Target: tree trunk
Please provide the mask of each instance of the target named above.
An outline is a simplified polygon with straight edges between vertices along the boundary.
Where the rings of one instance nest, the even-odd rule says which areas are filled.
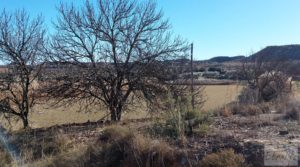
[[[111,117],[111,121],[119,121],[121,120],[122,110],[122,105],[118,105],[116,106],[111,106],[110,109]]]
[[[29,123],[28,120],[27,115],[25,115],[22,117],[23,127],[25,129],[29,127]]]
[[[117,121],[117,117],[116,112],[114,108],[110,108],[111,117],[111,121]]]

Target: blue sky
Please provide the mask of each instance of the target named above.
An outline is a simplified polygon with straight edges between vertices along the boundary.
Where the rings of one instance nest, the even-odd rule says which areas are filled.
[[[165,17],[169,19],[174,33],[194,42],[195,51],[194,51],[196,59],[207,59],[216,56],[226,56],[247,55],[270,45],[300,44],[300,0],[156,0],[159,7],[164,11]],[[55,21],[56,17],[56,11],[55,6],[59,4],[61,0],[0,0],[0,9],[5,8],[9,11],[20,8],[25,8],[33,16],[42,13],[46,20],[46,24],[51,28],[51,21]],[[80,4],[84,0],[74,0],[73,2]],[[63,0],[63,2],[71,2],[70,0]]]

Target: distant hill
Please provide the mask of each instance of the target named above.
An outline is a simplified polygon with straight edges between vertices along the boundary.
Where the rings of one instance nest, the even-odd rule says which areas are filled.
[[[237,61],[241,60],[245,58],[245,56],[236,56],[232,57],[226,56],[217,56],[219,57],[214,57],[206,61],[211,62],[221,63],[231,61]]]
[[[280,60],[300,60],[300,45],[284,45],[282,46],[269,46],[250,56],[250,58],[254,60],[255,59],[258,57],[260,57],[264,59],[265,60],[275,60],[273,59]]]
[[[242,56],[236,56],[232,57],[226,56],[222,56],[214,57],[205,61],[206,62],[213,63],[211,62],[221,63],[233,61],[240,61],[246,58],[248,58],[252,60],[254,60],[259,57],[263,59],[264,60],[280,60],[299,61],[300,59],[300,44],[294,44],[296,45],[292,45],[272,46],[267,46],[267,47],[248,57]]]

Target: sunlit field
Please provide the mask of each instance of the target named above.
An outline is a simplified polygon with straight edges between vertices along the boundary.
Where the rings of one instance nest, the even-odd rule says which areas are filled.
[[[236,99],[243,87],[243,86],[240,85],[239,84],[235,85],[211,85],[205,86],[204,91],[204,97],[206,100],[203,107],[203,110],[208,111],[214,110],[219,108],[235,100],[237,100]]]
[[[74,104],[69,106],[65,106],[55,107],[51,105],[47,104],[38,104],[33,108],[33,112],[30,113],[30,126],[33,128],[49,127],[55,125],[71,123],[80,123],[90,121],[97,121],[105,116],[107,111],[105,107],[101,106],[94,106],[87,109],[80,109],[80,104]],[[235,100],[244,86],[237,84],[235,85],[209,85],[205,86],[203,91],[205,102],[202,108],[203,111],[212,111],[217,109]],[[147,107],[145,104],[141,104],[133,108],[128,112],[124,113],[123,119],[136,119],[148,117],[151,117],[151,113],[147,112]],[[300,97],[300,93],[298,84],[294,84],[293,90],[295,97]]]
[[[33,128],[48,127],[59,124],[74,123],[78,123],[90,121],[96,121],[102,118],[106,115],[106,108],[102,106],[94,106],[87,109],[80,109],[79,104],[74,104],[69,106],[65,106],[55,107],[48,104],[38,104],[33,108],[33,112],[30,113],[30,126]],[[202,110],[209,111],[214,110],[221,107],[226,104],[236,99],[239,93],[243,86],[237,85],[209,85],[204,87],[204,93],[205,103],[203,106]],[[146,112],[147,108],[145,104],[141,104],[133,108],[131,112],[126,112],[123,117],[123,119],[135,119],[149,117],[152,115]]]

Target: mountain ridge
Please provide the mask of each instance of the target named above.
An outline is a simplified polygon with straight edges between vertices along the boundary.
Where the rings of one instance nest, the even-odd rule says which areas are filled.
[[[290,45],[276,45],[268,46],[253,54],[247,57],[245,56],[219,56],[211,58],[207,60],[204,61],[208,62],[212,62],[221,63],[235,61],[241,61],[245,59],[246,58],[250,58],[248,59],[253,60],[257,58],[262,58],[262,60],[283,60],[287,61],[300,60],[300,44],[292,44]]]

